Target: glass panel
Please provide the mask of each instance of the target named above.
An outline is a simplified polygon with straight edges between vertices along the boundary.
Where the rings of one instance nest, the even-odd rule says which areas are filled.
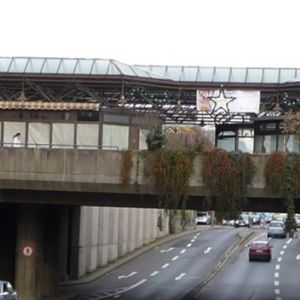
[[[235,136],[235,132],[233,131],[222,131],[218,134],[219,138],[221,136]]]
[[[267,136],[259,135],[261,136],[256,136],[255,141],[255,145],[256,153],[271,153],[276,150],[276,135],[265,135]]]
[[[94,60],[90,59],[91,60],[85,59],[80,59],[77,65],[74,73],[77,74],[90,74],[91,72],[91,70]]]
[[[280,83],[286,82],[288,81],[292,81],[296,76],[296,70],[294,69],[281,69],[280,72]]]
[[[235,138],[221,138],[223,139],[218,139],[217,142],[217,148],[219,148],[223,149],[227,151],[234,151],[235,149]]]
[[[182,68],[180,67],[168,67],[167,72],[167,78],[174,80],[179,81],[181,77]]]
[[[195,81],[196,79],[198,68],[196,67],[184,67],[184,80],[187,81]]]
[[[149,130],[144,129],[140,129],[139,132],[139,150],[146,150],[148,149],[146,141],[146,137],[149,131]]]
[[[214,82],[228,82],[229,80],[230,68],[216,68],[216,70],[214,76]]]
[[[26,65],[28,61],[28,58],[23,59],[21,58],[15,58],[12,63],[10,67],[9,72],[12,72],[23,73],[25,70]]]
[[[129,117],[127,116],[111,114],[104,114],[104,122],[117,123],[128,124],[129,122]]]
[[[246,82],[256,82],[260,83],[262,82],[262,78],[263,70],[261,69],[251,69],[249,68],[248,70]]]
[[[165,76],[166,68],[165,66],[152,66],[151,69],[151,71],[162,76]]]
[[[77,148],[82,149],[98,149],[99,126],[98,124],[97,124],[78,124],[77,127],[77,133],[76,142]]]
[[[122,74],[131,76],[135,76],[135,74],[129,66],[125,64],[118,62],[114,62],[116,66],[116,67],[120,69]]]
[[[10,58],[0,58],[0,72],[7,72],[10,65],[12,59]]]
[[[299,135],[279,135],[278,144],[278,150],[290,153],[299,153],[299,144],[300,146],[299,139]]]
[[[42,66],[44,61],[44,59],[32,58],[29,61],[29,62],[26,68],[25,72],[32,73],[40,73],[41,71]]]
[[[63,60],[59,68],[58,73],[65,74],[73,74],[76,64],[77,60],[75,59],[63,59]]]
[[[250,138],[239,138],[238,143],[238,150],[242,151],[243,152],[253,153],[254,151],[254,138],[252,137],[248,137]]]
[[[108,73],[108,69],[110,62],[109,60],[95,60],[95,62],[93,66],[91,74],[96,74],[107,75]]]
[[[20,138],[21,142],[21,145],[24,146],[25,144],[25,139],[26,123],[24,122],[4,122],[4,138],[3,136],[4,147],[12,147],[13,145],[13,139],[16,133],[20,133],[21,134]]]
[[[245,82],[246,78],[246,73],[247,69],[243,68],[232,68],[230,79],[229,81],[232,82]]]
[[[74,124],[57,123],[53,123],[52,128],[52,147],[55,148],[73,148],[74,146]]]
[[[264,69],[263,82],[266,83],[278,83],[279,70],[277,69]]]
[[[43,67],[42,72],[43,73],[57,73],[59,65],[61,60],[59,59],[55,59],[47,58]]]
[[[39,123],[31,122],[33,123],[29,123],[28,132],[28,147],[43,148],[49,148],[50,142],[50,124],[48,123]]]
[[[213,80],[213,76],[214,68],[210,68],[203,67],[199,68],[199,71],[197,81],[206,81],[211,82]]]
[[[114,149],[119,150],[128,149],[129,133],[129,127],[127,126],[109,125],[105,125],[104,123],[103,128],[103,135],[102,146],[104,150],[107,149]]]
[[[248,136],[253,137],[254,135],[254,129],[242,128],[238,130],[238,135],[241,136]]]
[[[154,74],[152,76],[147,72],[145,72],[147,71],[140,68],[134,68],[134,72],[135,72],[137,76],[144,77],[150,77],[148,76],[153,77],[158,77],[154,75],[156,74]]]

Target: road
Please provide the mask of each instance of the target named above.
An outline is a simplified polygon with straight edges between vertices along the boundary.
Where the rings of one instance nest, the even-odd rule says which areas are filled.
[[[271,262],[248,262],[248,248],[244,247],[236,256],[232,258],[230,262],[222,272],[221,272],[202,289],[196,289],[188,297],[183,298],[189,300],[194,299],[217,300],[251,300],[300,300],[300,287],[299,283],[300,273],[300,242],[298,238],[294,239],[287,238],[285,239],[274,239],[268,239],[273,246],[272,258]],[[264,232],[254,239],[267,240],[266,232]]]
[[[237,229],[230,227],[225,228],[217,228],[199,232],[184,236],[180,238],[161,245],[151,250],[144,253],[133,260],[112,271],[104,276],[89,284],[65,288],[65,292],[73,293],[75,295],[72,299],[76,300],[101,299],[121,299],[166,300],[181,299],[190,291],[194,290],[211,272],[222,259],[227,250],[233,247],[238,239],[236,234],[244,232],[249,233],[249,229]]]

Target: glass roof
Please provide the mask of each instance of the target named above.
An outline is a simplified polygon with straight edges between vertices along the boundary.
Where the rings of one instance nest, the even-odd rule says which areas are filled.
[[[111,59],[92,59],[62,58],[18,57],[0,57],[0,73],[24,73],[47,74],[66,74],[70,75],[74,74],[79,75],[114,75],[133,76],[160,79],[165,79],[149,70],[119,62]]]
[[[233,83],[252,83],[265,84],[272,83],[276,84],[294,81],[298,75],[300,79],[300,69],[296,68],[245,68],[223,67],[212,67],[190,66],[161,66],[153,65],[155,66],[139,65],[135,66],[157,73],[167,79],[171,79],[179,81],[200,82]]]
[[[117,75],[171,80],[181,82],[198,82],[221,83],[237,83],[274,84],[300,81],[300,68],[244,68],[222,67],[181,66],[140,65],[130,65],[111,59],[57,58],[27,57],[0,57],[0,73],[23,73],[73,75]]]

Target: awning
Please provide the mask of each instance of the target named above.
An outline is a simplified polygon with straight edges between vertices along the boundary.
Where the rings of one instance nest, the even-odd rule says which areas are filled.
[[[42,110],[65,111],[77,110],[94,111],[99,111],[100,105],[99,103],[83,103],[67,102],[69,103],[63,102],[52,102],[32,101],[0,101],[0,110]]]

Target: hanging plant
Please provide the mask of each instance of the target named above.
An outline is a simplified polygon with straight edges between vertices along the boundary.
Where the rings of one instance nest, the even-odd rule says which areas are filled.
[[[148,150],[152,151],[163,148],[163,147],[165,143],[165,137],[163,132],[161,126],[155,126],[157,127],[153,128],[147,133],[146,138],[146,142],[148,149]]]
[[[211,195],[215,197],[216,203],[216,216],[219,221],[228,216],[237,217],[242,208],[242,199],[245,194],[247,186],[251,183],[255,173],[255,166],[249,154],[240,152],[233,152],[229,153],[224,150],[219,149],[215,149],[205,154],[203,164],[203,173],[202,175],[204,184],[209,190]]]
[[[132,158],[133,155],[131,150],[127,150],[122,153],[122,159],[121,174],[122,184],[125,188],[126,187],[129,185],[130,181],[130,175],[131,169],[133,165]]]
[[[274,151],[270,156],[266,164],[264,172],[266,186],[270,188],[272,192],[277,193],[282,193],[284,178],[283,174],[285,163],[286,157],[286,153],[279,151]]]

